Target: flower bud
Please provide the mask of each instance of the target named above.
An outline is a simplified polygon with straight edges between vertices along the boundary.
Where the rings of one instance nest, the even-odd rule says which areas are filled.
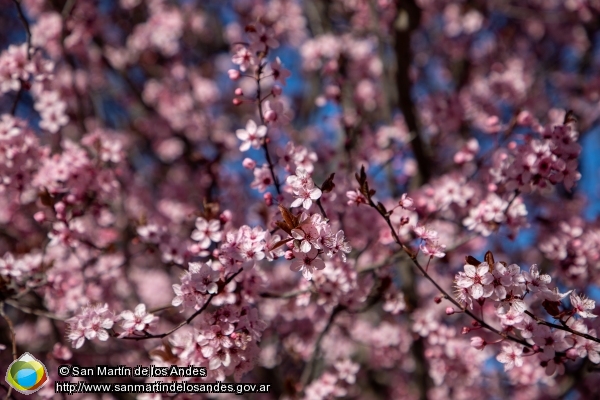
[[[255,168],[256,164],[256,162],[250,158],[245,158],[242,163],[243,167],[247,169],[252,170]]]
[[[467,327],[463,327],[461,333],[462,334],[464,335],[465,334],[469,333],[471,329],[472,328]]]
[[[446,315],[452,315],[456,312],[455,311],[452,307],[447,307],[445,311],[446,313]]]
[[[243,90],[240,88],[236,88],[234,92],[236,96],[242,96],[243,94]]]
[[[219,218],[220,222],[224,224],[232,220],[232,214],[230,210],[225,210],[220,214]]]
[[[286,260],[290,260],[294,259],[294,256],[292,251],[290,250],[288,250],[286,251],[284,256]]]
[[[268,110],[264,115],[265,121],[271,122],[277,120],[277,114],[276,112],[272,110]]]
[[[434,301],[436,304],[440,304],[442,300],[442,296],[440,295],[438,295],[434,297]]]
[[[264,199],[267,206],[271,206],[273,203],[273,197],[271,193],[270,192],[266,192],[263,196]]]
[[[62,202],[57,202],[54,207],[57,214],[63,214],[65,210],[66,205]]]
[[[404,193],[398,203],[401,208],[408,210],[414,210],[414,202],[412,198],[408,197],[406,193]]]
[[[471,339],[471,346],[478,350],[483,350],[487,344],[487,343],[483,338],[479,337],[474,337],[472,338]]]
[[[233,105],[237,106],[241,104],[242,104],[243,101],[242,100],[238,98],[234,98],[232,101]]]
[[[41,223],[45,221],[46,219],[45,213],[43,211],[39,211],[35,213],[33,217],[34,217],[35,221],[36,221],[39,223]]]
[[[228,75],[231,80],[235,80],[234,81],[239,79],[241,75],[239,71],[234,69],[230,69],[229,71],[228,69]]]

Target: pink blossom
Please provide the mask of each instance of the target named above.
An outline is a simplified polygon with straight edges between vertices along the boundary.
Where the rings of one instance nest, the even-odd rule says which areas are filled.
[[[119,317],[122,320],[121,325],[125,330],[140,331],[147,329],[147,327],[157,321],[159,317],[156,317],[152,314],[146,313],[146,306],[143,304],[139,304],[133,312],[128,310],[122,312]]]
[[[212,220],[208,221],[201,217],[197,217],[195,225],[196,229],[192,232],[191,236],[192,240],[199,242],[200,247],[206,249],[211,246],[211,242],[220,242],[222,238],[221,226],[220,221],[216,220]]]
[[[270,169],[267,165],[263,165],[263,166],[259,168],[255,168],[253,172],[255,178],[250,187],[256,188],[261,193],[267,190],[268,186],[272,185],[273,181]]]
[[[244,72],[252,65],[256,65],[256,59],[252,53],[244,46],[238,48],[238,49],[232,58],[232,62],[240,66],[240,71]]]
[[[97,339],[104,341],[108,340],[109,336],[107,330],[113,327],[115,318],[109,310],[107,304],[102,305],[90,306],[82,308],[81,313],[67,320],[70,332],[68,338],[72,343],[74,348],[80,348],[86,339],[90,340]]]
[[[459,272],[455,279],[458,287],[469,289],[469,293],[474,299],[478,299],[482,297],[488,297],[493,293],[493,288],[490,284],[494,281],[493,275],[489,273],[489,265],[486,263],[481,263],[478,267],[468,264],[464,265],[465,272]]]
[[[302,272],[302,274],[306,280],[311,280],[312,276],[316,270],[323,270],[325,267],[325,263],[321,259],[317,257],[318,253],[317,249],[311,248],[307,253],[299,252],[294,250],[294,255],[295,259],[290,266],[290,269],[295,272]]]
[[[579,296],[574,293],[570,294],[570,300],[573,307],[577,314],[584,318],[595,318],[598,316],[587,310],[595,310],[595,301],[587,298],[583,295]]]
[[[273,49],[279,47],[279,42],[275,38],[275,34],[272,29],[268,28],[258,22],[251,27],[254,29],[250,29],[248,35],[250,39],[250,47],[253,51],[258,52],[262,52],[267,51],[268,47]]]
[[[263,125],[257,126],[253,120],[249,120],[247,124],[245,129],[238,129],[236,132],[236,136],[243,142],[240,146],[240,151],[244,152],[248,150],[252,147],[256,149],[260,148],[262,143],[262,139],[266,136],[267,131],[267,127]]]
[[[401,198],[399,202],[400,207],[407,210],[414,210],[414,200],[411,198],[405,193],[404,193]]]
[[[352,205],[356,204],[357,206],[361,204],[367,204],[367,201],[365,197],[357,190],[353,190],[351,191],[347,191],[346,194],[347,198],[349,199],[347,203],[348,205]]]
[[[483,338],[479,337],[472,337],[471,340],[471,346],[478,350],[483,350],[487,344],[487,343]]]
[[[322,193],[320,189],[314,186],[313,180],[303,168],[298,168],[296,171],[296,175],[290,175],[286,180],[288,184],[292,186],[293,195],[297,198],[292,202],[291,207],[297,207],[301,205],[307,210],[312,206],[312,201],[320,198]]]
[[[523,352],[522,345],[510,342],[504,342],[502,346],[502,352],[495,358],[500,362],[504,364],[505,372],[515,367],[521,367],[523,364],[522,354]]]
[[[275,61],[271,62],[270,66],[272,71],[273,77],[275,80],[279,82],[284,86],[286,85],[286,80],[290,75],[291,77],[291,72],[283,67],[283,65],[279,57],[276,57]]]
[[[431,258],[435,257],[442,258],[447,254],[444,251],[447,245],[440,244],[436,241],[429,241],[429,240],[419,246],[424,255],[428,256]]]

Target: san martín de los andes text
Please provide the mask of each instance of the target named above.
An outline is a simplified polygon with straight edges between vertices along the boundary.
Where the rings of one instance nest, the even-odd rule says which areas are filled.
[[[68,374],[64,374],[65,368],[59,369],[62,376],[83,377],[95,376],[98,377],[207,377],[206,367],[190,366],[185,367],[181,366],[173,365],[166,367],[154,366],[156,365],[144,366],[139,365],[134,367],[122,365],[115,366],[103,365],[98,365],[91,367],[85,367],[77,365],[68,366]]]

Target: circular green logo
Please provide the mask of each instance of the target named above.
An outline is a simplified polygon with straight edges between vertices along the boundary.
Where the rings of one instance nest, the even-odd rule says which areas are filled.
[[[6,382],[17,391],[23,394],[29,395],[39,390],[46,384],[48,380],[46,368],[43,364],[29,353],[25,353],[20,357],[11,363],[6,374]]]

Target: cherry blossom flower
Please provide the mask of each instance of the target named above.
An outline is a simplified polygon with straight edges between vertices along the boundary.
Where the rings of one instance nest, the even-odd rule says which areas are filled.
[[[543,355],[546,360],[554,358],[556,352],[564,351],[570,347],[567,341],[565,340],[566,332],[562,330],[552,330],[548,327],[543,325],[538,325],[536,329],[534,330],[532,340],[533,338],[534,343],[543,348]]]
[[[212,220],[208,221],[201,217],[197,217],[195,225],[196,229],[191,233],[191,240],[198,241],[201,248],[205,249],[209,248],[212,242],[220,242],[222,238],[221,226],[220,221],[216,220]]]
[[[529,272],[525,271],[522,273],[527,285],[528,289],[532,292],[536,294],[541,292],[548,291],[547,284],[551,283],[551,277],[546,274],[540,274],[537,264],[533,264],[530,268]]]
[[[399,206],[406,210],[414,210],[414,200],[411,198],[405,193],[404,193],[399,201]]]
[[[354,384],[356,380],[356,374],[360,368],[359,364],[353,363],[350,359],[347,359],[336,362],[334,366],[338,372],[338,379],[346,381],[349,384]]]
[[[367,201],[365,197],[357,190],[353,190],[351,191],[347,191],[346,194],[347,198],[349,199],[347,203],[348,205],[352,205],[356,204],[357,206],[361,204],[367,204]]]
[[[90,340],[97,339],[104,341],[108,340],[109,336],[107,330],[113,327],[115,318],[109,310],[107,304],[91,306],[82,308],[81,313],[66,321],[69,325],[69,333],[68,338],[72,343],[74,348],[80,348],[86,339]]]
[[[293,251],[295,259],[290,266],[290,269],[295,272],[302,272],[302,274],[306,280],[311,280],[315,270],[323,270],[325,267],[325,263],[318,257],[318,249],[312,248],[306,253],[296,251],[296,250]]]
[[[176,295],[172,301],[172,306],[178,306],[183,304],[184,308],[192,307],[198,310],[203,304],[208,294],[216,294],[218,290],[219,273],[211,268],[208,264],[197,262],[190,262],[188,271],[181,276],[181,284],[174,284],[172,287]]]
[[[440,244],[436,241],[431,241],[429,240],[419,246],[424,255],[428,256],[431,258],[435,257],[442,258],[447,254],[444,251],[447,245]]]
[[[232,58],[233,63],[239,65],[241,71],[244,72],[252,65],[256,65],[256,59],[254,55],[244,46],[240,46]]]
[[[583,339],[580,343],[577,348],[578,354],[580,358],[588,357],[589,360],[595,364],[600,363],[600,343],[595,342],[587,339]],[[597,337],[595,330],[591,330],[587,333],[594,337]]]
[[[244,152],[248,150],[252,147],[256,149],[260,148],[262,143],[262,139],[266,136],[267,131],[267,127],[263,125],[258,126],[253,120],[249,120],[247,124],[245,129],[238,129],[236,132],[236,136],[243,142],[240,146],[240,151]]]
[[[146,306],[143,304],[139,304],[133,312],[128,310],[122,312],[118,317],[122,320],[121,325],[126,331],[142,331],[148,328],[148,326],[152,324],[159,319],[153,315],[146,312]]]
[[[416,226],[413,230],[416,236],[424,240],[432,240],[434,241],[438,239],[438,232],[434,230],[426,228],[425,226]]]
[[[265,52],[269,47],[273,49],[279,47],[279,42],[275,38],[275,34],[273,30],[269,28],[267,28],[263,25],[258,23],[253,25],[249,31],[248,35],[250,39],[250,47],[253,51],[258,52]]]
[[[320,232],[322,227],[322,223],[320,214],[314,214],[309,217],[305,215],[299,227],[292,230],[292,237],[299,242],[298,246],[298,250],[304,253],[308,253],[311,248],[321,249],[320,241],[321,237]]]
[[[268,187],[274,183],[272,178],[271,171],[267,165],[263,165],[263,166],[259,168],[255,168],[253,172],[255,180],[251,183],[251,187],[255,188],[261,193],[266,191]]]
[[[495,358],[500,362],[504,364],[505,372],[515,367],[521,367],[523,364],[522,354],[523,352],[522,346],[512,342],[504,342],[502,346],[502,352]]]
[[[10,252],[6,252],[0,260],[0,275],[16,277],[20,277],[23,272],[21,268],[21,264],[15,260],[14,256]]]
[[[295,175],[290,175],[285,181],[291,186],[293,194],[297,198],[292,202],[291,207],[297,207],[301,205],[308,210],[312,205],[312,201],[321,198],[322,191],[319,188],[315,187],[314,183],[308,172],[303,167],[298,167],[296,170]]]
[[[283,65],[279,57],[276,57],[275,61],[271,62],[270,66],[272,71],[273,77],[276,81],[279,81],[284,87],[286,84],[286,80],[290,75],[291,77],[291,72],[283,67]]]
[[[491,284],[494,280],[493,275],[489,273],[489,265],[486,263],[481,263],[478,267],[468,264],[464,265],[465,272],[459,272],[455,279],[458,287],[469,289],[469,293],[475,300],[483,297],[489,297],[493,291]]]
[[[294,195],[298,197],[292,202],[291,207],[297,207],[301,205],[307,210],[311,208],[313,200],[317,200],[322,196],[322,192],[319,188],[313,187],[312,188],[305,186],[303,186],[298,189],[294,191]]]
[[[587,310],[595,310],[595,301],[587,298],[583,295],[579,296],[574,293],[570,294],[570,300],[575,312],[579,315],[584,318],[595,318],[598,316]]]

